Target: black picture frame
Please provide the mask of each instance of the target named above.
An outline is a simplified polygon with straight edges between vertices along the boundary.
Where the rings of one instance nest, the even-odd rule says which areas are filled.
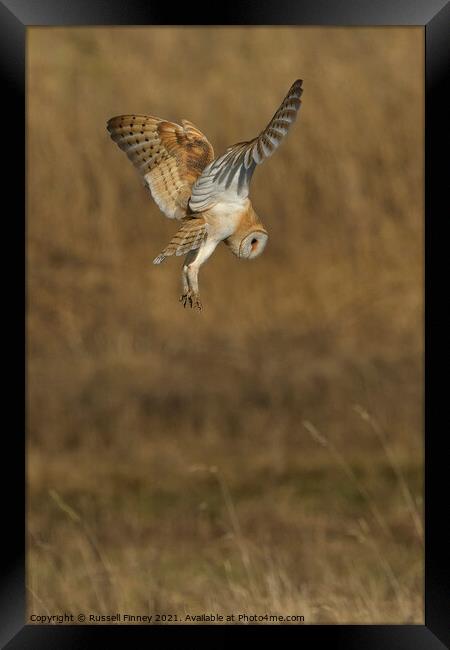
[[[214,7],[181,5],[174,12],[166,5],[148,0],[77,0],[0,0],[0,54],[3,121],[2,138],[7,166],[7,183],[3,184],[3,197],[11,199],[11,209],[5,210],[3,224],[10,228],[4,240],[9,251],[12,244],[18,247],[7,266],[6,324],[9,328],[3,341],[14,350],[14,359],[5,377],[4,406],[12,417],[10,426],[5,425],[2,447],[4,488],[3,495],[2,576],[0,596],[0,643],[9,649],[68,648],[90,648],[107,647],[106,637],[133,648],[144,635],[150,641],[170,642],[175,635],[189,647],[200,628],[195,626],[42,626],[25,624],[25,440],[27,427],[25,410],[26,378],[25,320],[26,310],[20,292],[9,279],[26,286],[26,257],[24,243],[26,238],[25,153],[25,55],[26,31],[29,26],[76,25],[260,25],[423,26],[425,31],[425,243],[426,285],[425,334],[426,367],[425,376],[425,519],[426,529],[425,566],[425,625],[308,625],[288,626],[293,638],[308,647],[322,643],[334,648],[437,649],[450,646],[448,564],[449,539],[444,531],[448,458],[445,453],[447,432],[444,427],[432,423],[432,413],[445,412],[443,394],[431,379],[430,358],[442,356],[442,351],[435,339],[441,328],[441,321],[432,318],[429,288],[444,270],[438,259],[432,271],[430,263],[430,247],[439,241],[438,227],[444,220],[444,194],[448,186],[448,153],[445,136],[450,109],[445,99],[450,58],[450,4],[444,0],[349,0],[338,2],[323,0],[304,2],[289,0],[244,1],[234,6],[222,2]],[[214,647],[227,644],[234,629],[238,629],[244,642],[254,640],[252,626],[201,626],[202,637]],[[276,640],[287,628],[264,626],[263,632],[267,641]]]

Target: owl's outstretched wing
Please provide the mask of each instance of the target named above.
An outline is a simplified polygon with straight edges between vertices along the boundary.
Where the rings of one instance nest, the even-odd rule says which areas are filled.
[[[182,119],[182,126],[156,117],[141,115],[122,115],[110,119],[106,126],[113,140],[124,151],[142,176],[159,208],[170,218],[182,219],[186,214],[192,186],[205,168],[214,158],[213,148],[202,132],[189,121]]]
[[[295,120],[301,104],[302,80],[296,80],[268,125],[257,137],[247,142],[240,142],[230,147],[225,154],[212,161],[204,170],[193,186],[189,206],[193,212],[201,212],[222,201],[236,201],[244,199],[248,196],[251,177],[256,166],[272,155],[286,135],[290,127]]]

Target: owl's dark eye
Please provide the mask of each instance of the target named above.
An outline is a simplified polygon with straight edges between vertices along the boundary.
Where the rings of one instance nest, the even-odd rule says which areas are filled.
[[[251,242],[251,245],[253,249],[255,248],[258,242],[259,241],[255,238],[253,238]]]

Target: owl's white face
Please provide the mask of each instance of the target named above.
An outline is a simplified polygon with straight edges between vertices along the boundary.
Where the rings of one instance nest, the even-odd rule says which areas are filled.
[[[243,238],[240,243],[238,257],[245,259],[253,259],[259,256],[263,252],[268,240],[268,236],[266,232],[258,230],[250,233]]]

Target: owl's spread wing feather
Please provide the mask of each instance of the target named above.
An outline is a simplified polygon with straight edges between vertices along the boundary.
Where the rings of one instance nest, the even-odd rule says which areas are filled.
[[[199,212],[210,208],[219,202],[230,202],[243,200],[248,196],[251,177],[256,166],[272,155],[286,135],[290,127],[296,119],[301,103],[300,97],[302,93],[302,80],[296,80],[292,86],[268,125],[257,137],[247,142],[240,142],[230,147],[225,154],[219,157],[208,164],[193,186],[189,206],[193,212]]]
[[[159,118],[141,115],[122,115],[110,119],[106,126],[113,140],[124,151],[142,176],[159,208],[170,218],[182,219],[186,214],[192,186],[205,168],[214,158],[213,148],[202,132],[189,121],[182,119],[182,126]]]
[[[197,218],[190,218],[184,219],[180,228],[166,247],[153,261],[154,264],[160,264],[167,257],[173,255],[179,256],[189,252],[191,250],[195,250],[199,248],[205,239],[207,234],[207,229],[205,221],[201,216]]]

